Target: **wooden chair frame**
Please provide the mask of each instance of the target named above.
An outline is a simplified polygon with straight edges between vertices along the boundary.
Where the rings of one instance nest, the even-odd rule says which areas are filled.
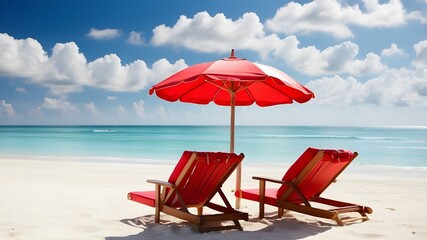
[[[176,185],[167,182],[156,180],[148,180],[147,182],[155,184],[156,191],[155,212],[155,222],[160,223],[160,212],[185,220],[192,223],[196,224],[200,232],[223,230],[237,229],[241,231],[243,230],[238,220],[248,220],[248,214],[233,209],[220,187],[217,190],[226,207],[211,202],[205,203],[204,206],[187,206],[183,200],[180,193],[176,189]],[[164,204],[166,197],[166,188],[176,192],[176,195],[180,204],[180,208],[175,208]],[[223,221],[233,221],[234,225],[224,226],[206,226],[206,223],[213,222],[221,222]],[[203,215],[203,207],[207,207],[216,211],[221,212],[220,214]],[[197,207],[197,215],[192,213],[187,209],[191,207]]]
[[[320,194],[333,182],[335,182],[338,176],[353,160],[358,155],[357,151],[353,153],[353,157],[348,161],[344,167],[331,178],[332,179],[324,188],[320,189],[318,194],[308,199],[304,196],[303,192],[298,186],[300,182],[304,180],[307,176],[324,156],[324,153],[321,149],[307,164],[292,182],[288,182],[281,180],[274,179],[254,176],[253,179],[259,181],[259,217],[260,219],[264,218],[265,211],[266,183],[268,182],[288,186],[288,189],[278,198],[276,204],[273,206],[278,206],[278,216],[282,217],[285,209],[302,213],[322,218],[330,219],[336,221],[338,225],[344,225],[348,223],[360,220],[365,221],[370,220],[366,214],[370,214],[374,211],[368,207],[359,205],[320,197]],[[348,217],[344,220],[340,215],[341,213],[358,212],[362,217]],[[301,203],[287,201],[288,197],[293,193],[297,193]],[[330,209],[325,209],[313,207],[310,202],[314,202],[334,207]]]
[[[160,214],[161,212],[178,218],[196,224],[200,232],[235,229],[242,231],[243,230],[238,220],[248,220],[248,214],[233,209],[221,188],[223,183],[231,174],[244,157],[243,153],[240,156],[240,161],[235,163],[227,168],[224,175],[218,176],[213,183],[213,191],[211,191],[202,199],[199,202],[191,204],[186,203],[184,199],[183,194],[180,190],[179,185],[186,184],[188,173],[194,171],[193,162],[197,160],[199,152],[193,152],[174,183],[157,180],[147,180],[148,183],[155,184],[155,201],[154,205],[155,209],[155,222],[160,223]],[[216,194],[218,193],[225,206],[223,206],[211,202],[211,200]],[[203,207],[207,207],[220,213],[217,214],[203,214]],[[188,209],[193,207],[197,208],[197,214],[193,214]],[[232,225],[221,225],[222,221],[232,221]],[[172,198],[177,200],[179,204],[170,205]],[[128,198],[132,201],[132,193],[128,193]],[[208,224],[213,222],[218,222],[220,225]]]
[[[371,214],[373,211],[371,208],[364,206],[339,201],[320,197],[321,196],[316,196],[312,199],[308,200],[301,191],[295,184],[279,180],[260,177],[253,177],[253,179],[259,181],[259,217],[260,219],[264,218],[265,210],[265,201],[264,203],[265,196],[266,182],[288,185],[299,195],[303,204],[298,204],[289,202],[282,200],[277,200],[278,216],[282,217],[285,209],[302,213],[314,216],[333,220],[337,222],[337,224],[342,226],[348,223],[360,220],[365,221],[369,220],[367,213]],[[344,213],[348,213],[350,212],[356,212],[360,213],[361,217],[354,217],[343,220],[339,214]],[[309,202],[315,202],[336,207],[331,209],[324,209],[313,207]]]

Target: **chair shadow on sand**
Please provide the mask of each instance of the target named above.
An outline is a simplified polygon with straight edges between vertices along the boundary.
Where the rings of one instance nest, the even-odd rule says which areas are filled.
[[[333,227],[338,227],[333,222],[329,223],[320,221],[306,222],[299,221],[290,214],[286,214],[281,218],[277,218],[277,212],[268,212],[264,219],[260,220],[255,216],[251,216],[247,222],[241,222],[244,231],[217,231],[206,233],[200,233],[195,225],[184,221],[168,220],[163,220],[159,223],[154,223],[154,215],[148,215],[131,219],[124,219],[120,222],[141,229],[139,233],[127,236],[112,236],[104,238],[107,240],[129,240],[152,239],[168,239],[172,238],[175,240],[184,239],[188,240],[195,239],[199,239],[202,237],[207,240],[212,239],[220,239],[224,240],[231,239],[294,239],[303,239],[307,237],[313,236],[329,230]],[[257,229],[249,231],[248,228]],[[245,232],[245,227],[247,228]]]

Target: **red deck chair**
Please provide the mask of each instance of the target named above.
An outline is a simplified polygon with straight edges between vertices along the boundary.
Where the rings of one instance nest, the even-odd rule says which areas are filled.
[[[259,181],[259,189],[253,189],[243,190],[235,193],[235,197],[240,197],[245,199],[259,202],[259,218],[264,218],[264,204],[266,204],[278,207],[278,212],[279,218],[283,216],[284,209],[303,213],[318,217],[335,220],[340,225],[350,222],[360,220],[364,221],[368,220],[366,213],[372,213],[372,209],[368,207],[319,197],[322,193],[352,161],[358,154],[345,150],[331,150],[308,148],[287,171],[282,180],[277,180],[259,177],[252,178]],[[347,217],[343,219],[340,213],[359,212],[361,217]],[[277,188],[266,188],[266,182],[270,182],[282,185]],[[312,206],[313,202],[317,203],[316,207]],[[324,209],[325,206],[333,209]]]
[[[190,222],[196,224],[201,232],[230,229],[235,229],[242,230],[239,220],[248,220],[248,214],[233,209],[221,189],[221,186],[244,158],[244,154],[237,155],[232,153],[195,152],[185,151],[176,166],[167,182],[155,180],[147,180],[147,182],[155,184],[155,191],[146,191],[132,192],[128,193],[128,199],[150,206],[155,208],[155,221],[157,224],[160,220],[160,212],[165,213]],[[211,200],[217,192],[226,206],[222,206],[211,202]],[[219,214],[203,214],[203,207],[207,207],[215,210]],[[229,225],[221,225],[222,221],[231,221],[235,224]],[[197,214],[192,213],[188,210],[191,207],[197,208]],[[218,222],[213,226],[208,222]]]

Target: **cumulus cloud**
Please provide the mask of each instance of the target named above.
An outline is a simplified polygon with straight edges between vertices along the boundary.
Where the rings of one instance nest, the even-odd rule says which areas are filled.
[[[144,39],[142,37],[140,32],[131,31],[127,40],[126,41],[131,44],[136,45],[142,45],[144,43]]]
[[[413,60],[413,65],[417,67],[417,68],[424,69],[426,72],[427,70],[427,40],[425,40],[419,42],[413,46],[415,50],[416,54],[416,57],[414,61]]]
[[[0,103],[0,116],[4,116],[13,117],[15,116],[15,112],[13,107],[12,104],[8,103],[4,100],[1,100]]]
[[[144,102],[145,101],[141,100],[137,102],[132,103],[134,104],[133,105],[135,111],[140,117],[144,117],[145,115],[145,111]]]
[[[122,65],[121,60],[116,54],[111,54],[103,57],[99,58],[88,64],[88,68],[91,70],[92,76],[92,81],[90,85],[94,87],[98,86],[100,88],[108,90],[117,91],[129,91],[133,92],[138,91],[146,87],[149,81],[149,76],[151,73],[149,69],[144,61],[138,60],[130,64]]]
[[[0,75],[4,76],[19,77],[27,79],[31,83],[35,83],[50,88],[53,93],[60,94],[64,92],[70,92],[81,91],[81,84],[88,81],[89,72],[86,66],[86,59],[79,51],[77,45],[73,42],[65,44],[56,44],[53,49],[51,57],[49,57],[37,40],[29,38],[23,40],[14,38],[6,34],[0,34],[0,61]]]
[[[99,115],[99,113],[95,106],[93,102],[89,102],[89,103],[84,104],[84,108],[89,111],[92,115]]]
[[[373,53],[369,53],[363,58],[359,58],[359,46],[349,41],[321,50],[318,49],[314,46],[301,47],[299,41],[296,36],[292,35],[283,39],[274,34],[265,35],[263,28],[256,13],[247,13],[235,21],[228,19],[222,14],[218,14],[212,17],[206,12],[202,12],[195,15],[193,19],[182,16],[173,27],[168,27],[164,25],[160,25],[154,29],[154,35],[152,41],[153,45],[164,45],[168,44],[183,47],[197,51],[206,52],[227,52],[236,45],[240,49],[246,49],[258,52],[262,57],[271,56],[275,57],[281,61],[285,61],[289,66],[298,71],[308,75],[318,75],[348,73],[357,75],[377,73],[383,70],[385,67],[381,62],[381,57]],[[236,31],[242,32],[237,35]]]
[[[306,86],[310,89],[316,93],[316,102],[323,104],[330,105],[339,104],[343,105],[354,104],[359,103],[363,101],[364,86],[353,77],[349,77],[345,79],[337,75],[331,77],[324,77],[320,79],[314,80],[309,82]]]
[[[88,34],[87,35],[88,37],[99,40],[106,39],[113,39],[118,37],[121,35],[121,31],[118,29],[110,29],[112,28],[101,29],[91,28]]]
[[[423,76],[417,75],[416,71],[405,69],[390,69],[383,72],[380,76],[371,79],[363,83],[353,77],[343,78],[339,76],[329,77],[325,77],[315,80],[309,82],[306,86],[316,93],[316,100],[319,104],[336,105],[346,105],[369,104],[380,106],[403,106],[416,105],[427,106],[426,98],[427,96],[427,83],[425,83],[425,78],[427,74]]]
[[[125,92],[135,92],[144,89],[148,84],[160,81],[165,75],[182,69],[187,67],[184,60],[179,60],[174,63],[169,63],[166,59],[161,59],[154,63],[151,70],[143,60],[137,60],[128,64],[123,64],[120,58],[115,54],[106,55],[88,63],[84,55],[80,52],[78,46],[73,42],[55,44],[50,57],[47,54],[36,40],[29,38],[24,40],[16,39],[6,34],[0,34],[0,72],[0,76],[7,76],[24,78],[30,83],[37,84],[48,88],[53,95],[61,95],[73,92],[83,91],[85,87],[89,87],[103,89],[110,91]]]
[[[64,99],[57,99],[53,98],[45,97],[42,106],[47,109],[51,110],[70,111],[74,111],[78,109],[72,104]]]
[[[266,21],[266,27],[271,30],[276,32],[288,34],[303,33],[308,34],[318,32],[330,34],[337,38],[346,38],[354,36],[349,26],[359,26],[368,28],[381,27],[394,27],[406,24],[408,20],[418,20],[424,24],[425,20],[419,11],[407,12],[400,0],[391,0],[382,4],[377,0],[363,0],[362,8],[359,4],[351,5],[347,5],[344,1],[328,0],[316,0],[305,4],[301,4],[296,2],[291,2],[277,10],[276,14],[273,18]]]
[[[163,58],[164,59],[160,59],[154,63],[153,63],[151,71],[152,76],[149,77],[151,78],[153,83],[157,83],[175,73],[187,67],[189,67],[188,66],[183,59],[178,60],[174,63],[172,64],[167,60]]]
[[[392,43],[390,47],[391,48],[383,49],[382,52],[382,56],[390,57],[391,56],[396,55],[400,55],[404,53],[404,51],[402,49],[398,48],[398,46],[394,43]]]
[[[23,39],[15,39],[7,34],[3,33],[0,33],[0,75],[15,77],[30,77],[36,79],[45,75],[45,65],[48,61],[47,53],[44,51],[40,43],[36,40],[31,38]]]
[[[84,85],[90,83],[90,69],[87,68],[87,62],[85,56],[79,52],[79,47],[73,42],[63,44],[59,43],[55,44],[48,62],[45,65],[48,70],[44,76],[32,79],[34,83],[39,83],[51,89],[54,94],[82,91]]]
[[[349,41],[327,48],[322,51],[313,46],[303,47],[300,48],[298,39],[293,35],[285,38],[279,47],[278,46],[274,52],[275,56],[282,59],[290,66],[296,70],[305,74],[314,76],[319,75],[329,75],[341,73],[349,73],[355,75],[371,74],[381,72],[385,67],[381,62],[381,58],[377,55],[373,53],[368,53],[364,59],[358,59],[359,48],[356,44]]]
[[[203,52],[229,52],[231,48],[247,49],[253,47],[260,38],[264,37],[263,26],[258,17],[255,13],[246,13],[240,18],[235,21],[226,17],[224,14],[220,13],[212,17],[206,12],[198,12],[192,19],[185,16],[181,16],[173,27],[169,27],[165,25],[158,25],[153,31],[153,36],[151,43],[156,46],[165,45],[183,46],[187,48]]]

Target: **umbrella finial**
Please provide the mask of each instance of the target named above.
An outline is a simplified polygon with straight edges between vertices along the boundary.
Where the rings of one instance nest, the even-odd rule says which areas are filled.
[[[230,58],[234,58],[232,59],[236,58],[235,55],[234,49],[231,50]]]

